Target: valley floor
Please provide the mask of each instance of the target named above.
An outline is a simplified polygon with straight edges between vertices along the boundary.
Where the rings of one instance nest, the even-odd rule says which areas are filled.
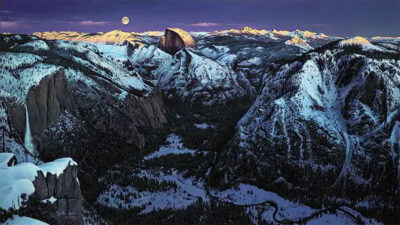
[[[299,224],[303,223],[312,224],[382,224],[375,220],[366,218],[359,213],[348,207],[327,208],[315,209],[301,203],[288,200],[274,193],[249,184],[239,184],[234,187],[224,190],[218,190],[210,189],[207,184],[207,172],[200,177],[190,176],[182,166],[178,169],[166,166],[165,160],[169,161],[173,166],[174,162],[179,163],[179,158],[183,157],[189,162],[195,162],[197,157],[204,159],[214,157],[205,157],[214,153],[210,151],[202,151],[189,149],[184,146],[182,138],[175,134],[170,134],[163,145],[156,151],[144,157],[143,169],[132,169],[131,173],[127,173],[127,167],[109,171],[107,175],[100,180],[108,183],[108,187],[97,199],[95,203],[100,213],[115,224],[129,224],[133,223],[144,224],[153,224],[154,220],[158,219],[160,224],[174,224],[181,219],[186,223],[191,220],[196,221],[196,224],[221,224],[217,222],[233,224]],[[186,218],[193,213],[193,219]]]

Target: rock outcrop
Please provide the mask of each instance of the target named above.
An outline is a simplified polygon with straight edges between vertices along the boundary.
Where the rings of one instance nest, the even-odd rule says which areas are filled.
[[[25,113],[25,108],[23,102],[19,101],[16,97],[10,96],[0,96],[0,101],[3,105],[7,114],[7,126],[11,126],[19,135],[22,138],[25,131],[26,120]]]
[[[71,224],[78,225],[83,223],[83,198],[81,194],[80,185],[77,177],[78,169],[78,165],[68,165],[60,175],[48,173],[46,174],[39,170],[37,176],[33,182],[35,189],[32,199],[33,200],[46,203],[51,206],[46,208],[42,213],[42,214],[46,215],[55,221],[54,225]]]
[[[64,111],[67,110],[73,114],[77,114],[77,106],[72,98],[68,88],[68,82],[63,69],[62,69],[42,79],[37,86],[30,88],[27,95],[26,103],[28,108],[30,125],[31,131],[33,136],[40,134],[45,129],[55,122]]]
[[[189,33],[181,29],[177,28],[167,28],[163,37],[160,38],[158,45],[159,48],[168,53],[173,55],[174,54],[178,51],[186,47],[195,48],[196,46],[195,40],[193,38]]]
[[[8,167],[13,166],[19,163],[18,162],[18,161],[14,154],[10,153],[4,153],[0,154],[0,167]]]
[[[18,214],[35,218],[49,223],[55,225],[71,224],[78,225],[83,225],[83,198],[81,194],[80,185],[78,178],[78,164],[70,158],[63,158],[38,165],[31,163],[23,163],[16,165],[17,161],[13,153],[0,153],[0,188],[0,209],[8,210],[9,209],[18,210]]]

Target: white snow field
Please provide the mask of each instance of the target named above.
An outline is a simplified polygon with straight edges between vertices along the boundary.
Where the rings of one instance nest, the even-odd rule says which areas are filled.
[[[184,178],[181,174],[174,170],[171,174],[167,174],[157,171],[143,170],[134,176],[145,177],[150,179],[154,179],[160,182],[165,181],[174,183],[177,187],[164,191],[159,191],[155,192],[147,191],[143,191],[139,192],[135,187],[130,186],[122,187],[117,185],[113,185],[106,191],[101,194],[97,200],[98,203],[109,207],[127,209],[137,207],[141,207],[145,208],[139,213],[144,214],[154,211],[169,209],[184,209],[193,204],[200,199],[203,201],[208,201],[208,200],[204,186],[204,182],[191,178]]]
[[[13,216],[13,217],[7,220],[4,224],[5,225],[49,225],[49,224],[42,222],[38,220],[23,216]]]

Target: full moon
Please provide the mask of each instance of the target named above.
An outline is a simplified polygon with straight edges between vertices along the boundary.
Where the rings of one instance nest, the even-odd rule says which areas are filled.
[[[129,22],[129,18],[125,16],[125,18],[124,16],[121,20],[122,24],[127,25]]]

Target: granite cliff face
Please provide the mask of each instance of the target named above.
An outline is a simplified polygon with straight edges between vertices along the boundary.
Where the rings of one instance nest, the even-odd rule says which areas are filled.
[[[158,47],[164,51],[168,53],[173,55],[174,54],[178,51],[185,47],[196,48],[196,44],[195,41],[191,35],[187,32],[181,29],[177,28],[167,28],[163,37],[161,37],[158,43]]]
[[[54,123],[60,116],[66,110],[77,115],[78,109],[74,99],[72,97],[68,87],[68,82],[63,69],[62,69],[40,80],[39,84],[29,89],[26,99],[27,108],[28,108],[31,132],[33,136],[38,135],[45,129]]]

